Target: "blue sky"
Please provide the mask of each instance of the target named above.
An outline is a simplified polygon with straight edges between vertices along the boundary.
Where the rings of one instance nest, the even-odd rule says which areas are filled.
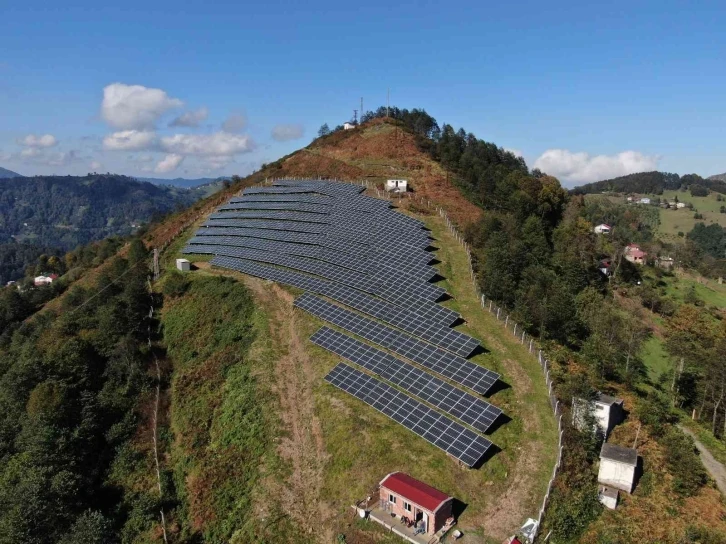
[[[377,2],[143,2],[127,1],[113,6],[87,1],[54,3],[0,1],[3,29],[0,50],[0,165],[27,174],[60,173],[80,174],[93,170],[161,177],[191,177],[246,173],[308,143],[324,121],[334,126],[348,119],[363,97],[366,108],[385,104],[387,86],[391,88],[391,102],[401,107],[422,107],[439,120],[471,131],[481,138],[522,153],[530,166],[539,166],[568,184],[650,169],[709,175],[726,171],[724,84],[726,80],[726,2],[623,2],[597,3]]]

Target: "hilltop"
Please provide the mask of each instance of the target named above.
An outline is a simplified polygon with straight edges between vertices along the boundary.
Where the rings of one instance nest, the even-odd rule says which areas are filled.
[[[0,167],[0,179],[19,177],[23,177],[21,175],[17,173],[4,168]]]

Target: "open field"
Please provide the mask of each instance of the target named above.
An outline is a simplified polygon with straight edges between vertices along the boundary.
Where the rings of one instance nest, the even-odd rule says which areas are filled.
[[[512,419],[494,431],[490,438],[501,450],[477,470],[462,469],[447,455],[363,403],[323,382],[323,377],[340,359],[309,342],[309,336],[324,323],[291,306],[297,291],[226,270],[212,269],[200,258],[198,274],[226,275],[240,278],[251,289],[256,303],[269,319],[269,334],[278,354],[265,389],[275,395],[280,425],[276,440],[278,461],[285,469],[261,478],[262,486],[256,495],[264,496],[267,505],[257,504],[259,516],[268,516],[272,510],[285,512],[314,541],[329,542],[335,534],[345,533],[350,542],[379,542],[377,534],[365,530],[351,518],[350,505],[371,494],[378,482],[389,472],[403,470],[454,496],[466,506],[459,516],[459,526],[468,536],[468,542],[495,543],[514,533],[527,517],[535,518],[556,458],[557,433],[539,363],[490,314],[481,308],[468,274],[467,255],[461,246],[452,238],[438,215],[424,218],[437,241],[439,270],[446,279],[441,284],[454,298],[444,304],[462,313],[467,321],[460,329],[480,339],[487,350],[472,360],[500,373],[508,386],[489,399]],[[181,246],[180,242],[169,250],[165,266],[169,267]],[[267,535],[281,537],[268,527]]]
[[[662,341],[657,336],[653,336],[643,343],[640,354],[642,360],[647,369],[650,381],[654,383],[658,382],[662,375],[670,371],[672,367],[669,357],[664,348]]]
[[[673,243],[682,241],[684,237],[677,234],[681,231],[685,235],[692,230],[696,223],[702,222],[708,225],[714,223],[726,227],[726,214],[720,213],[720,207],[726,204],[726,195],[721,195],[724,201],[720,202],[717,198],[718,193],[711,192],[707,197],[694,197],[687,191],[673,191],[664,191],[662,195],[649,194],[645,195],[653,199],[672,201],[677,197],[680,202],[693,204],[694,209],[683,208],[679,209],[659,209],[660,224],[657,232],[659,237],[665,241]],[[626,204],[625,196],[593,194],[586,198],[605,198],[615,203]],[[703,215],[703,219],[694,219],[695,212]]]

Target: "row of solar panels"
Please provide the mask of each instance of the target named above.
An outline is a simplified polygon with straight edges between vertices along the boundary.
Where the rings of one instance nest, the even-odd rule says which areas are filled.
[[[430,238],[422,231],[423,235],[401,233],[400,237],[396,231],[383,227],[371,227],[364,230],[350,226],[309,223],[301,221],[266,219],[211,219],[203,224],[207,227],[224,227],[251,228],[277,230],[292,232],[302,232],[312,234],[333,234],[337,237],[364,244],[374,243],[402,247],[409,246],[420,249],[426,249],[430,244]]]
[[[476,466],[493,445],[489,440],[477,434],[458,423],[375,378],[340,362],[325,378],[326,381],[366,403],[437,447],[460,460],[470,467]]]
[[[454,387],[440,379],[377,348],[324,326],[311,337],[312,342],[378,375],[409,393],[422,399],[437,408],[452,415],[482,432],[487,432],[502,412],[500,409],[471,394]]]
[[[326,237],[309,236],[306,243],[290,242],[263,237],[245,236],[209,235],[209,230],[204,230],[205,234],[196,236],[189,240],[189,244],[215,245],[233,247],[246,247],[276,252],[282,254],[302,256],[316,259],[366,273],[375,273],[385,275],[393,274],[397,277],[403,276],[404,279],[429,281],[437,275],[437,270],[427,264],[431,259],[431,254],[424,252],[414,254],[385,252],[375,252],[362,248],[358,251],[345,251],[349,246],[343,242],[331,241]],[[269,232],[261,228],[262,233]]]
[[[289,285],[308,291],[321,294],[366,314],[391,324],[414,335],[425,338],[432,343],[466,356],[478,346],[478,341],[451,328],[447,325],[458,318],[458,314],[440,305],[423,301],[415,301],[410,298],[401,299],[398,306],[338,283],[327,281],[303,274],[257,263],[249,260],[222,256],[217,256],[212,260],[211,264],[233,269],[247,274]]]
[[[363,291],[382,296],[382,293],[391,292],[388,296],[382,298],[397,297],[399,293],[434,302],[447,293],[443,288],[421,280],[399,281],[389,275],[379,273],[375,275],[313,258],[279,253],[272,248],[255,249],[246,247],[190,244],[183,250],[187,253],[194,253],[217,254],[248,259],[282,266],[316,275],[354,287]]]

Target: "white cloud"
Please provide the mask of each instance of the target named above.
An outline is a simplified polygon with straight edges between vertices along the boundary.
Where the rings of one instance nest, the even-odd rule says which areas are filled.
[[[154,170],[157,173],[168,173],[173,171],[177,169],[179,165],[183,162],[184,156],[177,154],[168,154],[159,162],[157,164]]]
[[[272,128],[272,138],[277,141],[286,141],[299,139],[303,136],[304,130],[303,126],[299,124],[280,124]]]
[[[184,155],[215,156],[231,156],[252,151],[256,145],[248,135],[237,135],[224,132],[218,132],[211,134],[179,134],[161,138],[161,146],[166,152]]]
[[[197,110],[186,112],[176,118],[169,123],[168,127],[198,127],[208,116],[208,111],[206,107],[203,107]]]
[[[39,135],[29,134],[18,141],[19,144],[27,147],[38,148],[48,148],[57,145],[58,141],[53,135],[49,134]]]
[[[169,110],[184,105],[181,100],[169,97],[167,93],[161,89],[149,88],[139,85],[129,85],[121,83],[113,83],[104,88],[101,109],[101,116],[110,126],[124,130],[146,130],[153,129],[159,118]]]
[[[127,130],[113,133],[104,137],[103,142],[104,149],[111,150],[121,150],[130,151],[150,149],[154,147],[156,140],[156,134],[152,131]]]
[[[239,132],[245,128],[247,124],[247,119],[244,114],[236,113],[232,113],[222,124],[222,130],[229,133]]]
[[[637,151],[626,151],[613,155],[600,155],[592,156],[585,152],[574,153],[565,149],[551,149],[544,152],[534,163],[534,167],[558,178],[565,182],[576,183],[588,183],[639,172],[657,170],[659,156],[649,156]]]
[[[523,157],[523,154],[521,150],[512,148],[504,148],[504,150],[510,153],[511,153],[517,157]]]
[[[22,150],[20,153],[20,157],[23,158],[31,158],[36,157],[42,155],[42,151],[37,148],[33,147],[29,148],[27,148]]]
[[[90,163],[89,167],[92,171],[97,172],[102,170],[104,165],[100,162],[95,160]]]

